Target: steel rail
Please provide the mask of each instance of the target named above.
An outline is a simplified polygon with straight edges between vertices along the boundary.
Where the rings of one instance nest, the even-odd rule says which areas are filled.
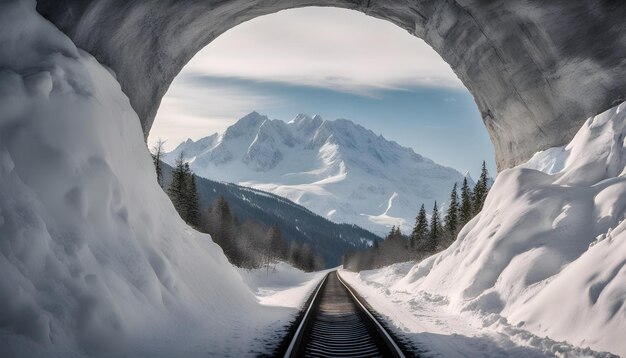
[[[317,288],[295,332],[285,353],[284,357],[386,357],[405,358],[405,354],[387,331],[370,311],[355,292],[353,288],[342,279],[338,272],[334,271],[326,275]],[[328,278],[335,274],[337,278]]]

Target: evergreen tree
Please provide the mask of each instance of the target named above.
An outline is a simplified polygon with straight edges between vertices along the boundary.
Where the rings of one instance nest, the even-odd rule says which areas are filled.
[[[223,196],[219,196],[213,204],[212,213],[212,232],[209,232],[213,238],[213,239],[224,251],[227,257],[231,258],[235,258],[236,254],[236,249],[234,244],[233,215],[228,202]]]
[[[443,221],[445,222],[444,227],[445,231],[453,238],[457,232],[459,207],[458,202],[457,185],[458,184],[454,183],[450,198],[449,206]]]
[[[411,235],[410,242],[413,249],[418,249],[424,244],[427,239],[429,235],[429,230],[428,221],[425,208],[423,203],[416,218],[416,222],[413,230]]]
[[[431,218],[430,230],[429,239],[425,248],[428,251],[432,251],[436,250],[437,244],[440,237],[443,231],[441,222],[439,217],[439,213],[436,200],[435,201]]]
[[[172,181],[167,191],[168,194],[175,208],[183,220],[188,221],[187,215],[188,211],[187,203],[188,181],[187,177],[188,173],[183,158],[183,153],[181,153],[179,157],[176,159],[175,166],[172,172]]]
[[[187,221],[191,226],[198,227],[200,226],[200,212],[199,195],[196,184],[196,180],[195,175],[191,173],[188,177],[189,181],[188,185],[187,198]]]
[[[224,196],[219,196],[215,203],[215,207],[217,222],[218,226],[222,227],[226,227],[232,224],[233,218],[232,212],[229,205],[228,201],[226,200]]]
[[[394,225],[391,230],[389,234],[387,236],[387,240],[392,240],[392,241],[402,237],[399,226],[397,227]]]
[[[459,227],[461,228],[471,220],[473,216],[473,207],[472,194],[470,190],[468,185],[467,178],[464,178],[463,183],[461,189],[461,204],[459,210]]]
[[[164,142],[160,137],[155,144],[152,149],[152,155],[153,161],[155,168],[158,183],[162,188],[163,184],[162,161],[163,149],[165,141]]]
[[[473,208],[474,214],[478,214],[482,209],[489,189],[488,186],[488,172],[486,168],[486,164],[484,160],[482,164],[481,174],[479,179],[474,188],[473,196],[474,198]]]
[[[395,240],[403,240],[403,236],[399,224],[395,229],[395,231],[392,236],[391,238]]]

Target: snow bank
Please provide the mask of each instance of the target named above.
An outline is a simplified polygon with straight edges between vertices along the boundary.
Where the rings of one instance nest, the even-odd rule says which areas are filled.
[[[387,322],[389,327],[419,350],[422,357],[504,357],[521,358],[554,356],[565,357],[613,357],[608,353],[595,352],[587,348],[579,348],[566,343],[535,335],[521,328],[509,324],[502,317],[492,314],[487,316],[466,311],[461,314],[449,305],[448,297],[422,291],[416,293],[399,284],[413,267],[414,263],[401,263],[379,269],[357,273],[341,271],[341,276],[350,283]]]
[[[7,356],[145,355],[159,356],[253,355],[264,350],[263,342],[254,340],[273,329],[268,323],[289,317],[295,310],[263,308],[211,238],[188,228],[177,215],[169,200],[157,184],[150,156],[144,143],[139,121],[114,76],[89,55],[76,48],[68,38],[36,13],[34,0],[7,0],[0,3],[0,230],[0,355]]]
[[[308,298],[320,281],[330,270],[319,271],[308,273],[302,271],[284,262],[280,262],[275,265],[270,266],[269,270],[262,268],[252,270],[244,269],[238,269],[244,281],[253,291],[259,302],[263,305],[281,307],[288,307],[300,309],[303,304]]]
[[[624,140],[626,133],[626,103],[587,120],[569,145],[538,153],[526,164],[499,173],[481,214],[464,227],[455,243],[447,250],[416,265],[402,278],[390,285],[389,289],[444,297],[454,311],[479,312],[487,325],[504,322],[542,337],[566,341],[575,345],[626,355],[626,235],[624,219],[626,214],[626,150]]]

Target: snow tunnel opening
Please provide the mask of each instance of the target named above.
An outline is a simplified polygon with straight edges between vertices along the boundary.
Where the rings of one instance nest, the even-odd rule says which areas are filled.
[[[486,159],[490,173],[496,173],[493,148],[473,97],[448,64],[426,42],[391,23],[356,11],[337,8],[304,7],[257,17],[225,32],[196,54],[173,81],[163,99],[148,138],[149,147],[154,147],[158,140],[165,140],[165,161],[173,166],[181,154],[194,173],[204,179],[203,210],[216,203],[220,192],[215,183],[228,182],[286,198],[331,222],[355,224],[383,238],[394,225],[409,233],[421,203],[431,210],[436,200],[442,210],[455,182],[460,188],[464,172],[478,177],[481,162]],[[390,181],[384,173],[405,168],[407,173]],[[234,194],[231,187],[230,200],[251,200],[243,194]],[[290,236],[305,235],[295,223]],[[338,265],[341,255],[330,255],[326,260]],[[255,216],[246,212],[241,221]]]

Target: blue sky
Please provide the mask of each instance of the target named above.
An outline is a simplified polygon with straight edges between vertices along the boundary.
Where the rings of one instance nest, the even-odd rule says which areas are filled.
[[[490,173],[495,173],[493,148],[472,97],[445,62],[425,43],[392,24],[353,11],[328,8],[303,8],[260,17],[229,30],[196,55],[175,80],[163,100],[148,141],[153,142],[159,137],[167,140],[167,148],[171,149],[186,138],[196,139],[221,131],[244,115],[255,110],[270,117],[288,121],[299,113],[319,114],[326,119],[347,118],[440,163],[477,176],[482,160],[486,159]]]

